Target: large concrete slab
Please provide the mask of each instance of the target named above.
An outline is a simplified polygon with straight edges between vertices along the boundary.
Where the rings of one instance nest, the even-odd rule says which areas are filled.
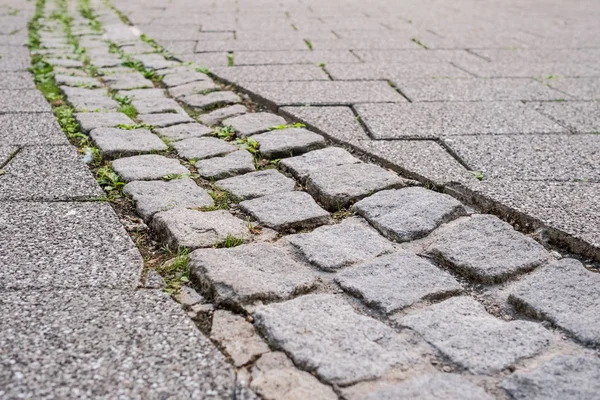
[[[52,113],[13,113],[11,114],[0,114],[0,143],[15,145],[47,145],[51,144],[62,145],[68,144],[68,141],[61,129]]]

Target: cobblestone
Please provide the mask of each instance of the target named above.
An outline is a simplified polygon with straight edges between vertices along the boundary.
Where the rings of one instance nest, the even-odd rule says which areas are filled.
[[[207,136],[212,134],[213,130],[201,124],[195,123],[189,123],[185,124],[181,124],[162,128],[155,129],[156,133],[160,136],[169,140],[170,141],[175,141],[187,139],[197,137]]]
[[[247,200],[267,195],[293,191],[295,186],[295,181],[275,170],[270,169],[250,173],[218,181],[215,185],[221,189],[229,192],[238,199]]]
[[[90,131],[90,136],[105,158],[114,158],[158,151],[163,151],[167,150],[167,145],[158,137],[145,129],[126,130],[115,128],[97,128]]]
[[[205,95],[201,94],[195,94],[187,95],[180,100],[190,107],[195,109],[204,110],[214,107],[233,104],[241,102],[241,98],[235,93],[226,91],[221,91],[217,92],[213,92]]]
[[[507,223],[491,215],[473,215],[472,217],[458,220],[446,227],[427,249],[427,253],[435,258],[441,263],[474,280],[486,283],[498,282],[504,280],[513,275],[531,270],[548,260],[549,255],[542,246],[529,237],[517,232]]]
[[[137,213],[146,221],[150,220],[155,213],[169,210],[175,208],[196,208],[213,206],[214,202],[208,193],[197,185],[193,180],[184,178],[167,181],[134,181],[129,183],[124,186],[123,191],[125,195],[131,196],[135,203]]]
[[[282,170],[291,174],[303,184],[310,174],[314,171],[330,167],[334,167],[342,165],[359,163],[362,161],[353,156],[345,150],[337,147],[330,147],[312,151],[299,156],[282,159],[278,165]]]
[[[58,85],[62,85],[78,87],[95,88],[101,87],[101,83],[97,79],[88,77],[83,77],[67,75],[55,75],[54,79]]]
[[[425,236],[442,224],[467,213],[461,203],[448,195],[438,193],[419,187],[412,187],[398,190],[385,190],[377,193],[356,203],[353,208],[385,236],[395,241],[402,242],[413,240]]]
[[[69,103],[74,107],[77,112],[116,112],[120,105],[114,100],[106,96],[90,97],[74,97],[72,96],[68,98]]]
[[[525,321],[514,321],[508,322],[497,319],[488,314],[483,306],[469,297],[455,297],[430,307],[423,311],[399,319],[399,325],[411,328],[419,333],[428,342],[457,364],[475,374],[494,374],[522,359],[534,356],[550,344],[552,340],[551,333],[538,324]]]
[[[147,88],[154,88],[152,81],[145,78],[139,73],[135,72],[130,73],[114,74],[110,75],[106,75],[102,77],[103,81],[114,90],[127,90]]]
[[[155,114],[141,114],[136,117],[143,123],[157,128],[173,126],[179,124],[185,124],[195,122],[193,119],[186,114],[182,113],[159,113]]]
[[[203,123],[209,126],[215,125],[223,120],[227,118],[233,117],[244,114],[248,111],[245,106],[240,104],[234,104],[236,105],[227,106],[213,111],[209,113],[200,115],[199,120]]]
[[[141,155],[117,159],[112,162],[112,167],[122,180],[126,182],[141,180],[157,180],[167,175],[176,174],[187,174],[190,172],[177,160],[158,155]]]
[[[202,137],[200,138],[192,138],[179,141],[173,143],[173,146],[179,155],[180,156],[187,159],[193,159],[198,160],[225,155],[239,149],[235,146],[222,140],[212,137]]]
[[[82,132],[87,133],[96,128],[113,127],[120,125],[133,125],[134,123],[131,119],[124,114],[116,112],[110,112],[106,113],[75,113],[75,118],[79,124]]]
[[[217,180],[231,177],[236,175],[249,173],[255,171],[254,158],[252,154],[245,150],[238,150],[221,157],[215,157],[197,161],[195,165],[200,176],[206,179],[213,179]]]
[[[325,147],[325,140],[322,136],[302,128],[288,128],[280,130],[276,130],[252,136],[259,144],[259,150],[262,156],[269,159],[288,157],[301,154],[324,147]]]
[[[223,210],[209,211],[202,211],[180,208],[176,208],[154,214],[151,226],[157,233],[165,245],[172,249],[187,248],[192,249],[215,246],[229,238],[248,240],[250,234],[247,224],[242,220],[233,216],[228,212]]]
[[[197,95],[201,95],[209,91],[218,90],[219,88],[215,83],[209,80],[201,81],[187,83],[182,85],[169,88],[168,91],[171,96],[177,99],[180,99],[185,96]]]
[[[162,83],[169,88],[176,86],[178,86],[192,82],[201,81],[210,81],[210,78],[205,74],[193,71],[184,71],[180,72],[167,74],[162,78]]]
[[[155,88],[148,88],[146,89],[122,90],[118,91],[118,95],[122,97],[126,97],[132,100],[151,99],[162,98],[166,98],[165,93],[163,89]]]
[[[175,100],[166,98],[159,97],[157,98],[133,99],[131,103],[140,114],[168,113],[183,113],[183,110]]]
[[[272,127],[276,127],[280,125],[285,125],[286,121],[284,118],[277,115],[265,112],[261,112],[257,113],[251,113],[226,119],[222,121],[222,126],[231,126],[235,131],[237,136],[244,137],[267,131]]]

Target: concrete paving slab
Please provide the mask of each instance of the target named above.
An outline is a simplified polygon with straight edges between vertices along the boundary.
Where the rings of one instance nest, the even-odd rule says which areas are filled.
[[[600,77],[590,78],[564,78],[560,78],[547,80],[544,82],[550,87],[565,93],[578,100],[595,101],[600,101]]]
[[[31,90],[0,90],[0,109],[5,113],[30,112],[50,112],[51,108],[41,93],[37,89]]]
[[[35,89],[35,85],[33,80],[33,76],[28,72],[7,72],[0,75],[0,89],[8,90],[25,89]]]
[[[325,50],[321,51],[317,50],[312,51],[308,50],[285,50],[281,51],[235,51],[234,66],[247,65],[260,65],[283,64],[315,64],[332,62],[351,63],[357,63],[361,60],[355,56],[350,52],[346,50]],[[227,59],[223,53],[225,65],[227,65]]]
[[[52,113],[10,113],[8,114],[0,114],[0,143],[22,146],[23,145],[65,145],[69,143]]]
[[[241,66],[212,68],[211,72],[220,78],[230,82],[279,81],[304,81],[329,80],[329,78],[322,69],[315,65],[300,64],[298,65],[273,65]]]
[[[517,62],[484,62],[464,64],[456,64],[462,69],[480,77],[497,78],[534,78],[554,80],[555,78],[570,77],[596,77],[600,76],[600,69],[592,64],[573,63],[568,60],[560,62],[529,62],[525,61]]]
[[[600,133],[600,103],[596,102],[546,102],[530,105],[539,112],[574,132],[581,133]]]
[[[391,64],[381,62],[377,63],[346,64],[340,63],[332,63],[324,65],[326,70],[334,80],[398,80],[404,78],[468,78],[473,76],[471,74],[448,63],[424,63],[402,64]]]

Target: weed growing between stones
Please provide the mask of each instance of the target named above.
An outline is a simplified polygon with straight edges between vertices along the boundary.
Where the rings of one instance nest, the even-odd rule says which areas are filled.
[[[99,184],[104,190],[108,195],[109,200],[113,200],[117,197],[122,197],[123,195],[122,191],[124,186],[125,186],[125,182],[121,181],[117,173],[112,170],[110,164],[106,164],[96,170],[96,177]]]
[[[473,176],[475,178],[480,181],[484,180],[485,178],[485,174],[483,172],[479,171],[471,171],[471,173]]]
[[[132,119],[135,120],[138,115],[138,112],[131,102],[131,100],[129,97],[125,96],[114,95],[113,97],[120,105],[117,111],[122,113],[126,115]]]
[[[203,207],[199,210],[204,211],[228,210],[232,204],[234,204],[238,202],[236,198],[231,193],[218,188],[213,184],[211,184],[211,189],[209,190],[209,194],[212,198],[214,202],[214,206]]]
[[[175,256],[175,257],[163,263],[155,269],[162,276],[165,282],[165,292],[171,295],[178,293],[182,286],[190,282],[190,270],[188,263],[189,250],[185,248],[179,250]],[[170,250],[165,249],[166,253],[171,254]]]
[[[291,128],[305,128],[306,126],[305,124],[301,123],[295,123],[291,124],[285,124],[274,126],[269,128],[270,131],[277,130],[281,130]]]
[[[238,238],[228,234],[225,240],[215,244],[214,248],[229,248],[238,246],[243,244],[244,242],[243,238]]]
[[[230,52],[231,53],[227,53],[227,59],[228,67],[234,66],[234,53]]]

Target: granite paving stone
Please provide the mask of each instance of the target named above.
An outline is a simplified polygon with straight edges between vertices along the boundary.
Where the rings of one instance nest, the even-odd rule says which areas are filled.
[[[190,253],[188,264],[195,279],[200,282],[205,294],[217,304],[239,305],[257,301],[267,301],[284,300],[313,289],[318,279],[314,272],[308,267],[293,260],[290,255],[281,249],[269,244],[258,243],[241,245],[233,248],[213,249],[200,249]],[[241,275],[245,279],[238,279]]]
[[[414,254],[406,252],[400,252],[379,257],[361,264],[357,268],[346,269],[335,276],[335,280],[345,291],[361,299],[369,306],[388,314],[398,311],[422,300],[443,298],[461,292],[461,286],[451,275]]]
[[[427,254],[461,274],[473,280],[485,283],[501,282],[511,276],[531,270],[549,260],[549,254],[544,247],[531,238],[516,231],[507,223],[492,215],[477,214],[470,217],[459,219],[445,226],[438,233],[426,250]]]
[[[154,214],[151,225],[166,246],[172,249],[187,248],[192,249],[215,246],[229,238],[248,240],[250,235],[247,223],[224,210],[202,211],[195,209],[176,208]]]
[[[221,180],[215,183],[217,187],[230,193],[236,198],[242,200],[247,200],[273,194],[293,191],[296,184],[294,180],[273,169],[258,171]]]
[[[597,397],[597,393],[600,389],[599,381],[600,375],[600,361],[595,357],[570,356],[558,355],[531,372],[521,371],[510,376],[500,383],[500,387],[506,390],[515,400],[591,400]]]
[[[59,202],[20,202],[2,201],[0,205],[0,238],[4,251],[0,255],[0,287],[4,290],[15,290],[19,292],[23,289],[50,290],[76,288],[134,289],[138,283],[138,277],[143,266],[142,258],[116,216],[110,205],[99,202],[81,202],[77,203]],[[25,297],[32,292],[22,292]]]
[[[238,150],[221,157],[215,157],[197,161],[195,165],[200,176],[206,179],[213,179],[217,180],[232,177],[237,175],[244,174],[255,171],[254,158],[252,154],[245,150]]]
[[[52,113],[37,113],[33,114],[21,113],[9,113],[0,115],[0,143],[18,146],[27,145],[64,145],[69,143],[57,122]]]
[[[117,159],[112,162],[112,168],[120,177],[123,181],[128,182],[140,180],[158,180],[168,175],[189,174],[189,169],[180,164],[179,160],[159,155],[147,154],[149,155],[140,155]]]
[[[418,363],[418,359],[422,357],[421,348],[398,334],[390,328],[377,320],[358,314],[342,298],[327,294],[304,295],[286,302],[267,305],[259,308],[254,314],[255,323],[264,334],[273,348],[284,350],[301,369],[312,371],[323,381],[340,385],[347,385],[361,381],[379,377],[395,367],[408,368]]]
[[[596,102],[545,102],[534,105],[535,109],[546,116],[576,133],[600,133],[600,103]]]
[[[121,90],[117,92],[120,97],[126,97],[131,100],[154,99],[162,98],[166,98],[164,89],[156,88],[147,88],[145,89]]]
[[[53,77],[58,85],[63,85],[77,87],[94,88],[98,88],[102,86],[100,81],[95,78],[82,76],[62,75],[58,74]]]
[[[193,180],[184,178],[185,179],[176,179],[169,181],[136,181],[130,182],[123,187],[123,194],[130,196],[134,200],[137,213],[146,220],[150,220],[155,213],[169,210],[175,208],[196,208],[213,206],[214,202],[210,195],[203,189],[196,184]]]
[[[216,310],[213,315],[210,337],[223,347],[232,360],[234,365],[238,367],[254,360],[261,356],[262,354],[270,352],[268,345],[264,342],[256,332],[252,324],[247,321],[243,316],[234,314],[225,310]]]
[[[175,100],[166,98],[158,97],[160,98],[133,99],[131,103],[140,114],[168,113],[183,113],[183,110],[179,104]]]
[[[404,187],[403,181],[394,173],[373,164],[361,163],[354,163],[328,167],[311,171],[306,181],[306,190],[330,211],[336,211],[349,205],[380,190]]]
[[[136,54],[133,58],[142,62],[145,68],[151,70],[160,70],[171,67],[177,66],[180,64],[175,61],[165,59],[162,55],[154,53],[150,54]]]
[[[212,134],[213,130],[201,124],[193,122],[193,123],[182,124],[161,128],[155,129],[156,133],[161,137],[165,138],[170,141],[175,141],[198,137],[206,136]]]
[[[447,136],[459,135],[557,133],[564,133],[565,129],[548,118],[540,115],[529,107],[521,103],[515,102],[433,102],[429,103],[395,104],[360,104],[355,106],[356,110],[374,139],[385,139],[436,138]]]
[[[211,126],[215,125],[224,119],[244,114],[248,111],[245,106],[240,104],[236,104],[226,107],[220,108],[209,113],[200,115],[198,118],[202,123],[206,125]]]
[[[343,165],[361,163],[361,160],[353,156],[347,151],[338,147],[328,147],[326,148],[312,151],[299,156],[282,159],[278,165],[282,170],[291,174],[303,184],[310,174],[321,169]]]
[[[77,112],[116,112],[120,105],[114,100],[106,96],[91,97],[71,96],[68,98],[68,102],[74,107]]]
[[[140,73],[136,72],[132,72],[130,73],[126,73],[106,75],[102,77],[103,81],[114,90],[127,90],[147,88],[154,88],[153,82],[148,79],[144,78]]]
[[[488,314],[483,306],[470,297],[455,297],[399,319],[397,324],[415,330],[427,341],[452,361],[473,374],[494,374],[525,358],[531,357],[539,353],[552,342],[553,335],[540,325],[532,322],[518,320],[509,322],[498,319]]]
[[[108,128],[115,127],[119,125],[133,125],[134,121],[124,114],[119,112],[107,112],[105,113],[75,113],[75,118],[79,124],[82,132],[89,133],[94,129],[99,128]]]
[[[256,113],[250,113],[226,119],[222,121],[222,126],[231,126],[235,131],[237,136],[244,137],[267,131],[273,127],[277,127],[281,125],[286,125],[286,120],[282,117],[275,114],[264,112],[260,112]]]
[[[65,58],[45,58],[44,61],[54,66],[57,66],[69,68],[81,68],[84,66],[83,62],[78,60]]]
[[[270,352],[261,356],[255,363],[252,369],[252,380],[250,384],[251,389],[264,398],[275,399],[282,398],[293,400],[310,399],[334,400],[338,398],[334,391],[328,386],[322,383],[310,373],[298,370],[290,359],[283,352]]]
[[[156,128],[167,127],[179,124],[185,124],[195,122],[195,120],[186,114],[182,112],[178,113],[166,113],[144,114],[139,114],[136,118],[145,124]]]
[[[600,284],[600,275],[587,269],[577,260],[565,258],[542,268],[529,276],[510,294],[509,301],[519,309],[537,318],[550,321],[555,325],[567,331],[581,341],[592,344],[600,343],[600,317],[596,310],[600,295],[599,282]]]
[[[182,312],[179,306],[160,290],[121,291],[109,290],[61,290],[54,291],[15,291],[0,293],[0,317],[3,321],[0,331],[0,346],[4,350],[0,357],[2,386],[0,396],[6,398],[71,398],[94,397],[99,398],[138,397],[141,393],[150,398],[159,398],[170,392],[188,398],[228,397],[233,390],[234,376],[232,368],[222,355]],[[74,262],[65,260],[63,267]],[[90,257],[86,262],[98,259]]]
[[[193,82],[200,81],[210,81],[210,78],[205,74],[190,70],[188,71],[183,71],[175,73],[171,73],[167,74],[163,77],[162,82],[165,86],[169,88],[182,85]]]
[[[392,240],[403,242],[414,240],[425,236],[442,224],[466,214],[466,210],[460,202],[448,195],[439,193],[419,187],[411,187],[398,190],[387,190],[381,191],[358,202],[352,207],[356,211],[385,236]]]
[[[433,373],[417,377],[397,385],[381,389],[369,394],[364,400],[388,400],[403,399],[426,400],[438,398],[448,400],[491,400],[495,398],[488,394],[481,388],[473,384],[466,378],[458,374],[440,373]]]
[[[72,87],[63,85],[59,87],[59,88],[62,93],[69,98],[72,97],[81,97],[96,98],[100,97],[101,98],[108,97],[108,91],[104,88],[94,88],[76,87]]]
[[[32,90],[0,90],[0,109],[4,113],[44,112],[50,112],[51,108],[50,106],[42,95],[36,88]]]
[[[177,86],[171,87],[167,90],[171,96],[177,99],[179,99],[185,96],[197,95],[201,95],[207,92],[216,90],[220,87],[210,80],[203,80],[201,81],[191,82]]]
[[[225,141],[212,137],[203,137],[197,138],[195,137],[174,142],[173,146],[179,155],[184,158],[192,160],[198,160],[220,156],[230,153],[239,149],[235,146]]]
[[[278,129],[260,134],[254,135],[253,138],[258,142],[260,154],[265,158],[270,159],[288,157],[301,154],[324,147],[325,147],[325,140],[322,136],[303,128],[287,128],[283,129]]]
[[[144,129],[137,129],[127,130],[115,128],[96,128],[91,131],[89,135],[101,152],[102,156],[109,159],[145,153],[150,153],[160,151],[164,151],[168,149],[167,145],[157,136],[148,130]]]
[[[233,104],[241,102],[241,98],[235,93],[227,91],[219,91],[217,92],[212,92],[205,95],[203,94],[193,94],[185,96],[180,100],[193,109],[206,110],[216,107]]]
[[[383,254],[392,252],[394,248],[392,244],[381,236],[366,224],[357,218],[347,218],[339,224],[320,227],[309,233],[303,233],[291,235],[286,238],[303,257],[312,264],[325,271],[334,271],[359,262],[367,261]]]
[[[258,220],[259,223],[267,227],[282,231],[298,228],[310,228],[329,223],[329,214],[318,205],[308,193],[296,191],[293,191],[265,196],[255,199],[242,201],[239,205],[242,210]]]
[[[98,198],[104,195],[98,184],[73,147],[69,146],[56,146],[37,145],[23,147],[14,157],[9,164],[3,167],[4,174],[0,175],[0,200],[14,200],[57,201],[78,200]]]
[[[329,78],[318,65],[302,64],[296,65],[255,65],[211,68],[211,72],[220,78],[230,82],[237,82],[241,83],[259,81],[273,82],[274,81],[306,81],[329,80]]]

